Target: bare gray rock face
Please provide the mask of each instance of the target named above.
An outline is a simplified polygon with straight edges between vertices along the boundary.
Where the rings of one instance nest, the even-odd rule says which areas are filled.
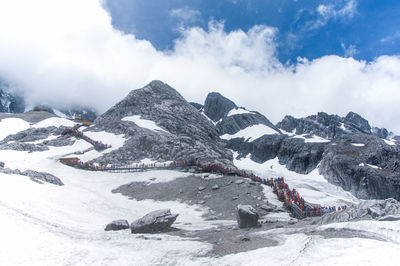
[[[107,231],[115,231],[129,229],[129,222],[126,220],[117,220],[113,221],[108,224],[107,225],[104,230]]]
[[[238,205],[236,209],[236,215],[239,228],[246,228],[259,226],[259,221],[258,223],[259,216],[255,209],[252,206],[248,205]]]
[[[218,121],[229,113],[229,111],[237,107],[235,103],[220,94],[221,93],[214,92],[210,93],[209,93],[205,101],[204,108],[204,112],[209,118],[215,122],[217,122]]]
[[[341,187],[356,196],[363,199],[383,199],[392,197],[398,199],[400,198],[400,163],[398,158],[399,148],[397,145],[393,146],[389,145],[379,138],[372,135],[360,133],[349,133],[335,139],[334,145],[328,145],[325,150],[319,168],[320,173],[330,182]]]
[[[371,128],[368,121],[357,114],[353,112],[349,112],[344,119],[344,123],[349,126],[353,127],[358,130],[364,133],[369,134],[371,133]]]
[[[179,214],[171,214],[170,209],[165,209],[163,210],[159,210],[151,212],[147,214],[143,217],[131,223],[131,233],[153,233],[162,232],[168,230],[175,221]]]
[[[137,162],[143,159],[148,158],[159,161],[200,159],[204,163],[220,162],[226,165],[232,165],[232,153],[223,146],[212,123],[194,107],[190,104],[174,89],[160,81],[153,81],[142,89],[134,90],[124,99],[95,120],[95,125],[87,130],[103,130],[117,134],[124,134],[127,139],[123,147],[95,160],[98,162],[117,164],[115,165]],[[123,118],[137,115],[142,119],[153,121],[161,130],[153,130],[142,127],[130,121],[122,121]]]

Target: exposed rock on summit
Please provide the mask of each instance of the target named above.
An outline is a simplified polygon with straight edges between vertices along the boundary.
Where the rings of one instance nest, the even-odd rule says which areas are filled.
[[[205,101],[204,108],[204,112],[209,118],[215,122],[217,122],[218,121],[229,113],[229,111],[237,107],[235,103],[220,94],[221,93],[214,92],[210,93],[209,93]]]
[[[153,81],[142,89],[133,90],[128,96],[95,120],[95,125],[91,130],[103,130],[117,134],[124,134],[127,140],[122,148],[107,154],[96,160],[100,162],[122,164],[136,162],[146,158],[161,161],[199,159],[204,162],[221,162],[227,165],[232,165],[232,153],[224,148],[219,139],[218,134],[212,123],[194,107],[185,100],[177,91],[161,81]],[[136,119],[149,121],[156,124],[156,128],[147,128],[132,121],[122,120],[133,116]]]

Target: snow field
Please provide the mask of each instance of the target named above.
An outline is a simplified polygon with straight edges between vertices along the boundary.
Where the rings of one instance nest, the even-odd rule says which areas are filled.
[[[134,122],[137,126],[148,129],[154,131],[156,130],[161,131],[168,133],[170,133],[157,125],[156,124],[154,121],[143,119],[138,115],[132,115],[134,116],[125,117],[120,120],[125,121],[127,121]]]
[[[277,131],[267,126],[262,124],[257,124],[259,125],[253,125],[241,130],[233,135],[225,134],[219,137],[222,139],[227,139],[227,140],[235,138],[243,138],[250,142],[251,142],[260,137],[264,135],[268,135],[279,134]]]
[[[250,114],[254,113],[243,108],[236,108],[234,109],[233,109],[230,111],[229,112],[227,115],[228,117],[231,116],[241,114]]]

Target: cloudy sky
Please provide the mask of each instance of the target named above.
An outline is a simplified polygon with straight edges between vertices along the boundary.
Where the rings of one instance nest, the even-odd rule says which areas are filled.
[[[0,0],[0,77],[22,92],[32,104],[43,103],[56,105],[75,104],[90,105],[102,112],[123,98],[130,90],[142,87],[153,79],[159,79],[173,86],[189,101],[203,102],[208,92],[217,91],[241,105],[261,112],[273,122],[279,122],[287,113],[299,117],[322,111],[344,115],[350,111],[358,112],[377,126],[384,126],[400,134],[400,124],[396,121],[400,116],[400,27],[400,2],[393,0],[314,0],[195,0],[34,0]]]

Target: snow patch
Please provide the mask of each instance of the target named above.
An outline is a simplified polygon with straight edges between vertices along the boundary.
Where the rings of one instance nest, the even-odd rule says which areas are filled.
[[[375,165],[363,163],[360,163],[359,166],[364,167],[370,167],[374,169],[383,169],[380,167]]]
[[[28,130],[26,129],[30,128],[30,124],[24,120],[23,119],[15,118],[5,118],[0,121],[0,140],[2,140],[8,136],[8,135],[15,134],[21,131]]]
[[[396,145],[396,141],[393,139],[389,140],[383,139],[385,142],[387,144],[391,146],[392,146]]]
[[[294,136],[294,138],[298,138],[305,139],[303,140],[307,143],[325,143],[330,142],[330,140],[314,135],[302,134],[304,135],[298,135]]]
[[[270,127],[262,124],[257,124],[259,125],[253,125],[241,130],[233,135],[227,134],[222,135],[220,138],[228,140],[230,139],[239,138],[243,138],[250,142],[251,142],[260,137],[264,135],[269,135],[278,134],[280,133]]]
[[[365,144],[363,143],[351,143],[351,145],[358,147],[365,147]]]
[[[131,116],[125,117],[120,120],[125,121],[127,121],[134,122],[137,126],[148,129],[152,131],[157,131],[155,130],[162,131],[168,133],[170,133],[169,132],[156,125],[157,124],[153,121],[145,119],[142,119],[141,116],[137,115],[135,115]]]
[[[243,108],[239,108],[235,109],[233,109],[227,114],[228,118],[230,116],[241,114],[253,114],[254,112],[249,111]]]
[[[69,117],[60,111],[56,109],[53,109],[54,113],[55,114],[60,117],[63,118],[68,119]]]
[[[34,128],[43,128],[53,126],[58,127],[63,126],[68,127],[72,127],[77,123],[75,123],[72,121],[64,118],[58,117],[52,117],[41,121],[31,126]]]

